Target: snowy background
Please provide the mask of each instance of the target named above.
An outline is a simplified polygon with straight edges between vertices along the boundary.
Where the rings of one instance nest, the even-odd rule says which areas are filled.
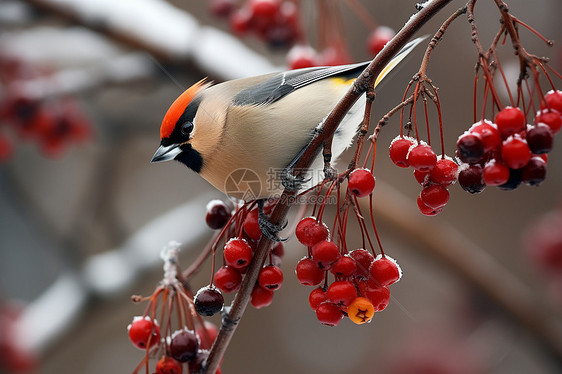
[[[83,144],[71,145],[59,157],[45,157],[34,143],[19,141],[12,156],[0,166],[0,306],[3,316],[15,312],[19,323],[9,325],[16,346],[38,357],[37,373],[130,373],[142,356],[127,340],[126,327],[134,315],[142,313],[143,307],[130,303],[130,294],[150,294],[161,274],[160,249],[172,239],[184,243],[183,264],[187,266],[212,234],[203,223],[205,202],[222,196],[198,176],[175,163],[149,164],[158,143],[159,125],[165,110],[181,91],[206,75],[218,81],[284,69],[286,50],[270,50],[252,36],[242,40],[230,34],[227,23],[209,14],[206,1],[121,0],[117,1],[42,0],[4,1],[0,3],[0,54],[13,57],[50,72],[18,83],[22,94],[47,100],[69,94],[92,124],[94,138]],[[225,357],[224,373],[397,373],[396,362],[440,356],[447,373],[559,373],[561,357],[556,361],[518,321],[505,317],[505,313],[445,262],[432,256],[419,239],[407,236],[389,220],[381,219],[379,230],[386,250],[399,261],[406,276],[394,289],[390,306],[367,326],[356,326],[346,320],[336,329],[319,325],[307,304],[308,289],[297,283],[293,268],[305,251],[295,240],[288,241],[282,266],[286,279],[271,307],[258,311],[249,307]],[[505,267],[524,297],[536,302],[537,317],[553,322],[551,333],[560,345],[562,305],[523,251],[524,230],[542,214],[562,204],[562,145],[558,138],[549,159],[547,179],[539,189],[524,186],[510,193],[491,188],[473,197],[456,186],[451,189],[451,200],[439,217],[420,219],[414,202],[420,190],[408,171],[396,168],[385,155],[385,147],[379,147],[376,175],[382,194],[405,205],[404,217],[437,232],[454,233],[457,238],[467,238],[491,260]],[[448,154],[452,154],[456,137],[470,126],[472,115],[472,88],[475,54],[466,20],[457,21],[433,55],[429,73],[441,94]],[[525,32],[532,53],[551,56],[553,68],[562,71],[562,32],[559,21],[562,5],[558,0],[525,1],[508,1],[514,14],[557,43],[550,50]],[[378,92],[373,118],[378,119],[398,102],[408,81],[417,68],[422,48]],[[398,7],[394,1],[381,0],[367,6],[375,19],[397,30],[413,12],[413,3]],[[342,6],[349,47],[355,61],[368,60],[365,41],[368,31]],[[494,12],[478,12],[478,24],[482,34],[496,32],[498,15]],[[456,3],[425,26],[422,33],[433,33],[449,13],[462,4]],[[398,132],[396,122],[384,129],[379,140],[386,145]],[[313,5],[305,1],[302,17],[315,18]],[[207,281],[207,267],[193,283],[196,289]],[[0,100],[6,98],[6,86],[0,83]]]

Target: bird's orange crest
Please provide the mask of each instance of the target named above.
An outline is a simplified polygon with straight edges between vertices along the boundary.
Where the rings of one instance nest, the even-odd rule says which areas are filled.
[[[181,94],[172,104],[166,113],[163,119],[160,131],[160,138],[162,139],[170,136],[173,131],[176,124],[178,120],[197,93],[205,84],[206,77],[198,82],[194,84]]]

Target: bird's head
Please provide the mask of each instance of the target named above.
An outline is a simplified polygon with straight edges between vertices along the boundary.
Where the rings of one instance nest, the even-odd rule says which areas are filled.
[[[203,164],[203,159],[200,153],[193,146],[192,141],[195,131],[195,117],[199,109],[202,98],[202,93],[211,85],[203,79],[193,85],[180,95],[172,104],[165,115],[162,122],[160,130],[160,137],[161,141],[160,146],[152,158],[151,162],[155,162],[166,161],[174,159],[183,163],[190,168],[199,173]]]

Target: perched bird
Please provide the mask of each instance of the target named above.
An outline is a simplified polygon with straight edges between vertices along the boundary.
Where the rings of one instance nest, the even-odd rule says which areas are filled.
[[[152,162],[176,159],[198,173],[215,187],[230,196],[244,200],[263,199],[280,195],[283,189],[281,178],[283,170],[294,163],[311,140],[324,119],[335,106],[369,62],[348,65],[307,68],[234,80],[214,85],[202,80],[190,87],[175,100],[165,115],[160,129],[161,145],[152,158]],[[340,124],[334,136],[332,147],[332,158],[337,158],[351,143],[360,125],[363,113],[364,100],[358,100]],[[418,38],[408,43],[390,62],[376,80],[375,86],[424,39]],[[321,180],[323,162],[320,154],[308,176],[312,182]]]

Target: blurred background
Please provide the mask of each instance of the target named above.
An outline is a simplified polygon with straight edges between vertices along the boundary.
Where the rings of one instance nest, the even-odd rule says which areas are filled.
[[[140,1],[2,0],[0,10],[0,372],[61,373],[131,373],[144,354],[129,343],[125,329],[134,315],[142,314],[144,306],[131,303],[131,294],[150,295],[161,276],[160,249],[173,239],[182,243],[181,264],[187,268],[213,234],[204,224],[205,202],[223,196],[199,176],[176,163],[150,164],[150,160],[159,143],[159,125],[170,103],[186,88],[206,75],[216,82],[288,68],[287,55],[294,37],[280,29],[264,38],[244,29],[244,24],[226,16],[218,1],[144,0]],[[562,152],[559,138],[549,156],[547,178],[540,187],[523,186],[508,192],[492,188],[471,196],[456,185],[450,188],[451,200],[437,217],[422,217],[415,204],[420,188],[408,170],[395,167],[387,156],[386,147],[400,130],[396,118],[381,132],[376,168],[375,201],[378,229],[386,252],[399,261],[405,276],[392,290],[391,304],[368,325],[357,326],[345,319],[336,329],[320,325],[308,305],[309,289],[297,282],[293,269],[306,250],[292,237],[286,244],[283,265],[286,280],[270,307],[257,311],[249,306],[227,352],[222,369],[226,373],[407,373],[545,373],[562,373],[562,279],[560,265],[562,218]],[[298,1],[297,15],[308,43],[328,59],[331,45],[344,63],[372,59],[366,40],[379,25],[398,30],[415,11],[415,1],[324,1]],[[433,54],[428,73],[440,92],[447,154],[454,155],[456,138],[472,125],[474,68],[477,57],[465,16],[453,24]],[[562,2],[555,0],[528,1],[509,0],[511,12],[556,44],[551,48],[521,27],[523,46],[534,55],[549,56],[552,68],[562,71],[561,27]],[[372,121],[376,121],[401,101],[406,85],[418,68],[424,48],[419,48],[377,92]],[[485,47],[498,30],[500,17],[493,2],[477,2],[477,25]],[[423,28],[419,35],[435,33],[443,21],[464,3],[454,1]],[[502,65],[511,83],[517,78],[518,63],[509,45],[502,49]],[[192,285],[195,290],[207,283],[211,264],[206,263]],[[549,257],[543,251],[554,242],[560,251]]]

